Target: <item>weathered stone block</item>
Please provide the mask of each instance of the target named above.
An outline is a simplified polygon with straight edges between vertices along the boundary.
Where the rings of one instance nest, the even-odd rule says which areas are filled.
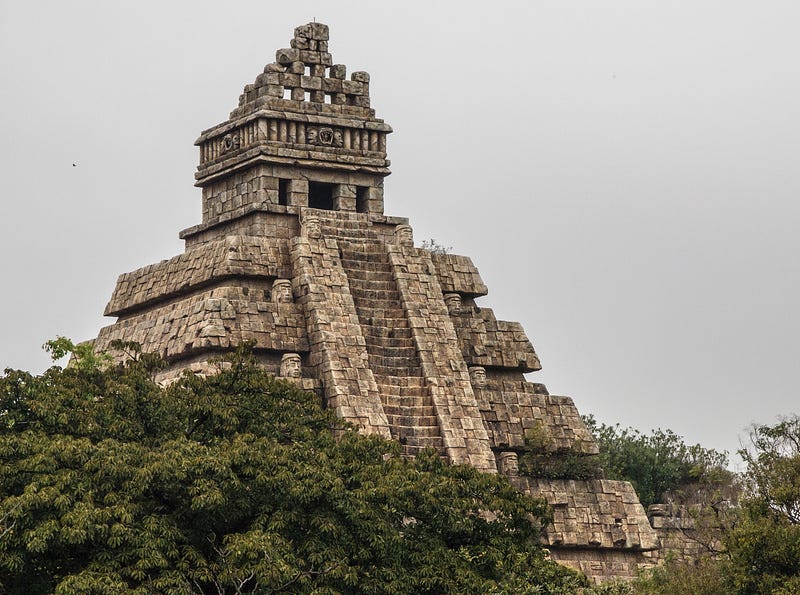
[[[299,59],[307,65],[322,64],[322,57],[319,51],[306,50],[299,50]]]
[[[320,23],[314,22],[309,24],[310,37],[316,40],[325,41],[329,40],[329,28],[327,25]]]
[[[346,79],[346,66],[342,64],[335,64],[330,66],[329,71],[329,77],[336,79]]]
[[[319,77],[305,76],[300,76],[301,86],[308,90],[318,90],[322,89],[322,83],[323,79]]]
[[[343,93],[343,81],[338,79],[326,78],[322,80],[322,90],[329,93]]]
[[[360,95],[363,91],[363,85],[361,82],[344,80],[342,83],[342,91],[346,93],[351,94]]]
[[[294,48],[287,48],[283,49],[277,50],[276,55],[276,62],[282,65],[289,65],[293,63],[301,60],[301,50]]]

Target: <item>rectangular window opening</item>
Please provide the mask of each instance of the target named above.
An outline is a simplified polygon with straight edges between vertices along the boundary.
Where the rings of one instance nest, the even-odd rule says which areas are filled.
[[[317,182],[309,182],[309,196],[308,207],[313,208],[327,210],[334,210],[333,201],[333,193],[334,185],[329,183]]]
[[[283,99],[291,99],[292,97],[292,89],[287,87],[284,87],[283,94]]]
[[[364,213],[368,212],[368,200],[369,188],[367,187],[358,186],[356,190],[356,211],[360,213]]]
[[[288,205],[288,197],[289,179],[279,179],[278,198],[278,204],[284,206]]]

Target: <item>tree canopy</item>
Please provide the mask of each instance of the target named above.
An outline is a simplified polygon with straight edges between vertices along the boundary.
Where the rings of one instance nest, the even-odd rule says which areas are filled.
[[[265,373],[242,350],[219,364],[220,372],[206,377],[188,374],[165,388],[152,381],[158,359],[132,351],[133,358],[123,366],[112,366],[103,358],[63,341],[51,345],[55,355],[72,350],[74,363],[64,369],[54,366],[39,376],[9,369],[0,380],[0,591],[11,593],[383,593],[573,593],[586,579],[548,560],[538,538],[548,513],[544,503],[519,493],[504,478],[483,474],[470,467],[449,465],[432,452],[411,461],[400,457],[397,444],[355,432],[322,407],[317,398]]]
[[[672,560],[648,573],[634,583],[611,585],[591,590],[597,594],[616,595],[800,595],[800,417],[794,415],[771,425],[755,425],[751,432],[751,447],[738,452],[747,465],[743,476],[744,490],[731,521],[720,526],[721,549],[717,554],[688,564],[677,560]]]
[[[600,449],[599,463],[607,478],[631,481],[644,507],[663,501],[665,494],[698,484],[717,484],[731,481],[733,475],[726,470],[727,454],[698,445],[687,445],[682,438],[670,430],[656,429],[648,435],[632,428],[622,428],[618,425],[599,424],[592,416],[584,416],[584,420],[598,442]]]

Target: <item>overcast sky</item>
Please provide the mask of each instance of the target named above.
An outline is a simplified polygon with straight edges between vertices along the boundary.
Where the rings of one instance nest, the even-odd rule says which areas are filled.
[[[333,61],[371,73],[372,105],[394,129],[388,147],[393,173],[386,181],[386,214],[409,216],[418,242],[431,237],[474,260],[491,292],[480,304],[494,309],[498,318],[522,322],[545,367],[530,379],[545,382],[552,393],[572,396],[581,412],[644,430],[665,427],[708,447],[735,451],[749,424],[800,411],[796,385],[800,357],[799,178],[800,136],[800,4],[795,1],[678,0],[665,1],[373,2],[24,2],[1,0],[0,8],[0,170],[1,178],[0,249],[2,254],[0,366],[43,371],[49,360],[39,347],[57,334],[87,340],[112,321],[101,316],[119,274],[183,252],[177,231],[200,222],[200,191],[192,186],[199,151],[192,145],[200,131],[225,120],[241,92],[291,39],[294,27],[315,19],[330,25]]]

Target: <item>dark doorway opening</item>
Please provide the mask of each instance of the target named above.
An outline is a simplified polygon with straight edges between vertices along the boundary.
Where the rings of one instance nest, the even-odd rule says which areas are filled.
[[[360,213],[364,213],[368,212],[368,188],[366,187],[358,186],[356,193],[356,211]]]
[[[279,179],[278,198],[278,204],[284,206],[288,205],[288,195],[289,179]]]
[[[334,185],[329,183],[317,182],[309,182],[309,197],[308,206],[312,208],[327,210],[334,210],[333,201],[333,191]]]

